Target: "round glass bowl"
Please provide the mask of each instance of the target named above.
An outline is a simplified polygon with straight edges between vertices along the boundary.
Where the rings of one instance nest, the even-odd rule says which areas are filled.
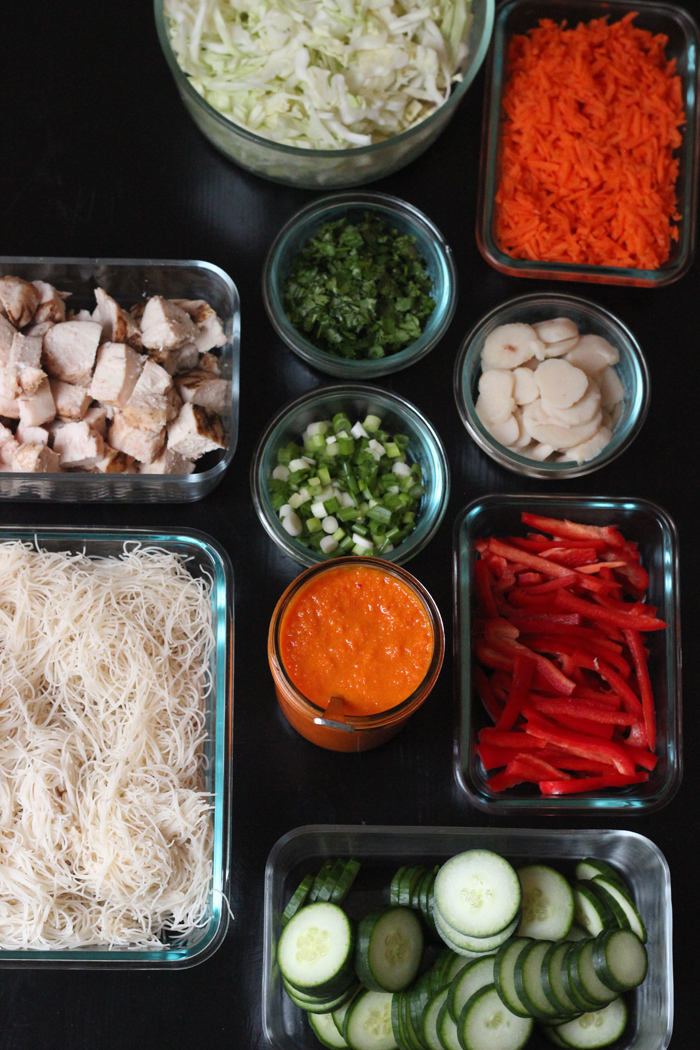
[[[270,625],[268,640],[268,658],[279,704],[287,720],[300,734],[313,743],[330,750],[349,752],[365,751],[379,746],[397,734],[409,718],[422,704],[432,690],[440,671],[444,655],[444,630],[438,608],[427,590],[405,570],[377,558],[346,557],[333,559],[333,564],[315,565],[304,572],[286,589],[275,608]],[[282,638],[284,617],[293,601],[312,580],[343,567],[364,568],[396,581],[422,608],[429,624],[432,637],[432,653],[426,673],[417,688],[402,702],[386,710],[364,715],[346,715],[341,697],[332,697],[327,708],[319,707],[306,697],[293,682],[284,664]]]
[[[596,471],[613,461],[630,445],[642,427],[649,407],[650,383],[647,365],[637,341],[627,327],[610,312],[594,303],[572,295],[555,293],[535,293],[510,300],[494,309],[479,321],[465,337],[456,360],[454,375],[454,392],[458,410],[466,429],[478,445],[499,464],[519,474],[546,479],[578,477]],[[604,337],[619,351],[620,361],[615,367],[625,391],[622,413],[614,430],[612,440],[598,455],[585,463],[545,461],[541,462],[521,454],[515,449],[501,445],[487,430],[476,414],[475,407],[481,370],[481,352],[486,338],[497,326],[518,322],[532,324],[563,316],[574,321],[582,334],[594,334]]]
[[[298,356],[324,373],[343,378],[368,379],[398,371],[408,367],[424,357],[443,337],[453,317],[457,300],[457,276],[451,250],[437,227],[417,208],[395,197],[375,192],[358,192],[333,195],[312,203],[295,214],[279,233],[268,254],[263,273],[263,297],[270,320],[280,337]],[[415,238],[417,250],[432,281],[431,295],[436,304],[419,339],[403,350],[376,360],[348,360],[313,346],[288,320],[283,306],[284,286],[295,258],[325,223],[347,218],[352,222],[361,221],[368,212],[380,216],[389,227]]]
[[[472,5],[472,16],[466,39],[467,53],[459,72],[462,81],[453,84],[449,99],[431,115],[411,129],[376,144],[340,150],[316,150],[280,144],[249,131],[225,117],[200,96],[179,64],[170,43],[168,18],[164,11],[164,0],[154,0],[155,19],[160,44],[182,100],[190,116],[207,139],[228,158],[248,170],[278,183],[317,189],[329,189],[360,185],[384,177],[405,166],[425,151],[440,135],[451,119],[484,60],[492,32],[494,17],[494,0],[480,0]]]
[[[309,423],[331,418],[338,412],[345,411],[353,423],[371,414],[379,416],[387,428],[409,437],[408,459],[419,463],[423,473],[422,483],[425,489],[417,516],[415,529],[391,552],[382,561],[404,564],[425,547],[437,530],[445,514],[449,496],[449,469],[445,450],[437,433],[429,421],[409,402],[397,395],[365,385],[338,384],[307,393],[282,408],[272,420],[259,441],[251,466],[251,487],[254,504],[261,522],[269,535],[286,554],[302,565],[311,566],[319,562],[337,562],[338,558],[305,547],[286,532],[271,503],[268,483],[277,464],[277,451],[292,441],[298,441]]]

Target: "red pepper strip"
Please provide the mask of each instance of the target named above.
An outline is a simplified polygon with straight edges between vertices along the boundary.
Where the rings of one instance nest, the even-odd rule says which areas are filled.
[[[544,583],[527,586],[529,593],[537,595],[546,594],[556,591],[563,587],[567,587],[575,585],[576,581],[576,577],[573,572],[567,575],[550,580]]]
[[[556,545],[551,539],[537,534],[532,533],[526,538],[514,536],[508,536],[506,541],[518,547],[534,552],[553,549]],[[574,540],[567,539],[564,546],[567,550],[594,549],[597,553],[607,550],[607,545],[605,540],[590,539]]]
[[[507,656],[503,653],[494,649],[483,642],[483,640],[476,639],[473,644],[474,651],[479,661],[489,668],[512,672],[514,662],[512,656]]]
[[[624,562],[612,562],[608,563],[600,562],[595,563],[583,564],[579,566],[579,571],[585,573],[598,573],[604,568],[616,568],[625,564]]]
[[[616,571],[624,577],[633,588],[643,594],[647,590],[649,583],[649,576],[646,570],[641,566],[639,552],[630,550],[626,544],[622,549],[609,552],[614,556],[610,557],[601,556],[601,560],[608,561],[625,561],[625,568],[619,567]]]
[[[643,707],[639,699],[623,679],[602,659],[596,658],[595,663],[600,674],[621,698],[623,709],[635,715],[637,722],[645,723]]]
[[[569,714],[559,714],[555,716],[550,716],[561,726],[574,730],[592,738],[593,737],[605,741],[611,741],[616,727],[612,725],[602,723],[588,719],[583,716],[579,717],[574,713]]]
[[[542,573],[548,577],[560,577],[571,574],[570,570],[546,559],[503,543],[493,537],[489,542],[489,550],[494,554],[516,564],[524,565],[529,568]],[[591,578],[573,570],[574,580],[585,589],[605,592],[608,586],[601,581]]]
[[[576,692],[573,695],[572,699],[578,698],[595,702],[617,710],[621,707],[621,698],[617,694],[610,692],[605,692],[586,688],[585,686],[577,686]]]
[[[519,751],[526,750],[538,750],[545,747],[545,742],[523,731],[511,732],[502,732],[490,727],[485,727],[479,733],[479,741],[495,746],[505,748],[513,748]]]
[[[588,567],[591,563],[595,563],[597,552],[593,547],[587,548],[569,549],[565,547],[555,547],[546,548],[541,553],[544,558],[569,567],[578,568],[582,571],[589,571],[580,567],[584,566]]]
[[[474,671],[474,677],[476,688],[482,703],[487,713],[494,723],[498,721],[503,707],[503,704],[495,698],[488,678],[484,671],[477,666]]]
[[[486,771],[497,768],[504,767],[514,758],[522,752],[513,748],[503,748],[495,747],[485,743],[479,743],[476,747],[476,751]]]
[[[574,634],[579,632],[581,618],[579,614],[537,613],[529,614],[520,610],[506,607],[504,615],[523,633],[535,633],[538,629],[542,630],[546,629],[551,633],[569,634],[574,628]],[[596,629],[586,628],[580,628],[596,634],[596,636],[601,637],[600,633]]]
[[[488,617],[494,617],[498,616],[498,612],[492,589],[492,578],[487,565],[483,559],[479,559],[474,566],[474,579],[478,605],[481,615]]]
[[[509,763],[506,769],[506,775],[518,775],[525,781],[539,783],[543,776],[560,779],[570,779],[563,771],[534,755],[523,754],[518,756]]]
[[[535,668],[535,661],[526,656],[522,652],[518,652],[515,659],[512,687],[504,709],[495,727],[498,731],[509,731],[513,726],[520,713],[521,705],[527,698]]]
[[[543,781],[538,784],[543,795],[558,795],[597,791],[611,787],[621,787],[646,782],[650,778],[647,772],[628,775],[615,774],[613,773],[596,777],[589,777],[572,780],[560,780]]]
[[[522,712],[528,720],[526,730],[530,734],[541,738],[547,743],[555,744],[582,757],[602,761],[610,761],[621,774],[634,774],[634,763],[622,747],[612,742],[604,741],[563,728],[543,716],[529,705],[525,705]]]
[[[656,607],[648,605],[642,601],[632,603],[608,595],[596,594],[591,596],[593,601],[607,608],[617,610],[634,615],[656,616],[657,611]]]
[[[635,716],[627,712],[616,711],[605,705],[596,704],[595,702],[578,699],[537,698],[531,697],[529,702],[538,710],[557,719],[560,714],[573,715],[578,718],[608,724],[624,726],[636,724],[637,720]]]
[[[625,542],[624,538],[616,528],[609,526],[603,527],[574,523],[567,520],[558,520],[523,512],[521,518],[523,523],[551,535],[568,539],[602,539],[610,546],[617,548],[624,546]]]
[[[511,690],[513,676],[507,672],[498,670],[491,676],[490,684],[495,696],[504,704]]]
[[[652,616],[642,615],[635,615],[579,598],[565,590],[559,590],[556,595],[555,606],[579,613],[594,622],[610,623],[623,629],[630,628],[642,631],[649,631],[662,630],[667,626],[665,622]]]
[[[555,594],[535,595],[530,594],[532,587],[519,588],[517,587],[510,591],[507,597],[507,601],[511,606],[544,612],[550,612],[554,613],[558,611],[554,607]]]
[[[658,757],[648,750],[631,745],[626,741],[623,746],[637,766],[641,766],[647,770],[652,771],[657,763]]]
[[[648,746],[652,752],[655,747],[656,732],[654,699],[649,675],[646,656],[639,633],[635,630],[625,630],[624,634],[634,663],[638,686],[640,691]]]
[[[529,586],[543,582],[543,578],[542,574],[527,570],[517,574],[518,585],[523,586]]]
[[[631,727],[629,734],[624,743],[631,745],[636,748],[646,749],[647,745],[646,729],[642,720],[635,725]]]
[[[505,772],[497,774],[487,781],[487,785],[492,791],[499,792],[513,787],[523,782],[521,777],[509,775]]]
[[[532,653],[531,650],[516,641],[519,631],[506,619],[490,620],[485,623],[485,637],[488,644],[495,650],[514,657],[516,652],[521,652],[535,660],[540,675],[558,690],[569,696],[574,690],[576,684],[568,678],[549,660],[538,653]]]
[[[559,768],[574,772],[584,772],[596,775],[604,775],[613,771],[614,767],[610,763],[581,758],[549,745],[540,754]]]

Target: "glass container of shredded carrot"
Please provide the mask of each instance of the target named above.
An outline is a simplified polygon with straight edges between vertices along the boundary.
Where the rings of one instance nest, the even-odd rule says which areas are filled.
[[[543,17],[536,28],[511,36],[508,46],[507,79],[501,98],[498,184],[495,198],[493,234],[496,247],[513,259],[559,263],[577,267],[615,267],[655,272],[669,260],[678,238],[679,213],[676,186],[685,117],[681,82],[673,60],[666,59],[667,35],[635,27],[636,13],[632,11],[610,24],[607,16],[571,26]]]
[[[397,733],[430,693],[441,667],[445,640],[439,612],[428,592],[407,571],[378,559],[353,557],[313,566],[294,581],[282,596],[271,621],[267,653],[281,709],[293,727],[312,742],[333,750],[356,751],[374,748]]]

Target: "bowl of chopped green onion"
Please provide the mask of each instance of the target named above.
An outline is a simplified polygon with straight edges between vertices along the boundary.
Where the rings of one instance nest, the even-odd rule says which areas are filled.
[[[370,379],[409,367],[433,349],[444,335],[454,315],[457,297],[457,278],[452,253],[439,230],[428,217],[408,203],[382,193],[356,192],[332,195],[303,208],[283,227],[268,253],[263,275],[263,295],[268,315],[279,336],[296,354],[322,372],[346,379]]]
[[[259,442],[251,467],[251,488],[256,511],[269,536],[293,559],[307,567],[326,559],[351,554],[380,557],[402,565],[424,548],[437,530],[445,514],[449,495],[449,470],[445,450],[434,427],[413,404],[394,394],[366,385],[337,384],[313,391],[284,406],[271,421]]]

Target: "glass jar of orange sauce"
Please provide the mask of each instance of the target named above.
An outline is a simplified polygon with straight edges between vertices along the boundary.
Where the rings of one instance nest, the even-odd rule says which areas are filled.
[[[350,752],[372,749],[393,737],[429,695],[437,679],[444,657],[444,629],[438,608],[426,589],[404,569],[377,558],[351,556],[317,564],[300,575],[284,592],[274,611],[268,637],[268,657],[280,707],[291,725],[308,740],[327,749]]]

